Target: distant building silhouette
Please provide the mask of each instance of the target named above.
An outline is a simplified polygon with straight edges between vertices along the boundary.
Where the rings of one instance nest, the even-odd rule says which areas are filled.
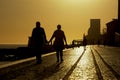
[[[91,19],[90,22],[90,28],[88,30],[88,35],[86,37],[88,41],[88,44],[94,44],[95,42],[95,45],[100,38],[100,25],[101,27],[100,19]]]
[[[115,33],[117,32],[118,20],[117,19],[113,19],[113,21],[111,21],[106,24],[107,28],[107,44],[112,46],[115,45],[115,36],[116,34]]]
[[[118,22],[117,31],[120,35],[120,0],[118,0]]]
[[[118,25],[116,29],[116,32],[120,34],[120,0],[118,0]]]
[[[106,22],[107,30],[107,40],[106,40],[108,45],[115,46],[120,46],[120,0],[118,0],[118,19],[114,19],[111,21],[107,23]]]

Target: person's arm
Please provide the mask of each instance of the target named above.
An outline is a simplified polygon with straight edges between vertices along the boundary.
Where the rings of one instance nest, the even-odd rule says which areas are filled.
[[[43,33],[45,41],[46,44],[47,42],[47,40],[46,35],[44,30],[43,28]]]
[[[49,41],[49,42],[53,42],[52,41],[55,36],[55,31]]]
[[[67,42],[66,37],[63,31],[64,36],[64,40],[66,45],[67,45]]]

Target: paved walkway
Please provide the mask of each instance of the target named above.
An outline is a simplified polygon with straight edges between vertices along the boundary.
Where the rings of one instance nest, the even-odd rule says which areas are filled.
[[[107,47],[99,46],[101,47],[95,46],[87,46],[86,50],[81,46],[82,47],[72,49],[68,49],[64,51],[64,62],[60,63],[56,63],[56,57],[55,52],[44,55],[43,56],[42,58],[43,60],[42,64],[35,64],[35,57],[19,61],[15,62],[13,62],[14,66],[8,65],[7,66],[9,67],[1,68],[0,71],[0,80],[120,80],[120,49],[115,47]]]
[[[42,79],[49,80],[56,80],[63,79],[64,77],[71,68],[75,63],[81,55],[83,53],[83,49],[81,46],[80,48],[70,49],[64,51],[64,62],[60,63],[56,63],[56,57],[55,53],[51,53],[42,57],[43,61],[42,64],[35,65],[37,64],[35,64],[35,60],[36,59],[32,58],[29,60],[27,61],[29,62],[24,62],[26,60],[23,60],[23,62],[25,63],[21,63],[17,65],[13,66],[12,65],[12,70],[11,67],[8,68],[1,71],[1,77],[0,75],[1,79],[0,80],[4,79],[5,80],[11,80],[9,79],[16,80],[44,80]],[[21,62],[21,61],[17,61],[16,63]],[[15,64],[15,63],[11,63],[14,64]]]

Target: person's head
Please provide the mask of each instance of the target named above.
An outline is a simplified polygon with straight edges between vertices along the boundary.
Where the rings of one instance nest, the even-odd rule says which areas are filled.
[[[36,27],[40,27],[40,25],[41,25],[39,21],[36,22]]]
[[[61,25],[59,23],[57,26],[58,31],[59,30],[61,29]]]

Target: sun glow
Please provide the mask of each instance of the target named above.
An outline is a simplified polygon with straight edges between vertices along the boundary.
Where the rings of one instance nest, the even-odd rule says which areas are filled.
[[[90,0],[64,0],[68,3],[73,4],[77,4],[82,3],[83,4],[90,3],[92,1]]]
[[[64,0],[62,1],[64,5],[73,6],[71,7],[75,6],[78,7],[82,6],[86,6],[86,7],[90,5],[94,5],[93,4],[95,5],[97,1],[95,0]]]
[[[112,19],[113,18],[117,18],[118,10],[118,0],[0,0],[0,44],[27,44],[28,40],[28,36],[31,36],[32,30],[35,26],[35,22],[38,21],[42,22],[41,23],[41,25],[45,30],[47,39],[49,40],[55,29],[57,24],[61,24],[62,26],[62,30],[64,30],[67,40],[68,43],[72,43],[71,41],[75,39],[82,39],[84,32],[87,36],[88,31],[90,27],[90,19],[101,19],[101,30],[106,27],[106,23],[110,22]]]

